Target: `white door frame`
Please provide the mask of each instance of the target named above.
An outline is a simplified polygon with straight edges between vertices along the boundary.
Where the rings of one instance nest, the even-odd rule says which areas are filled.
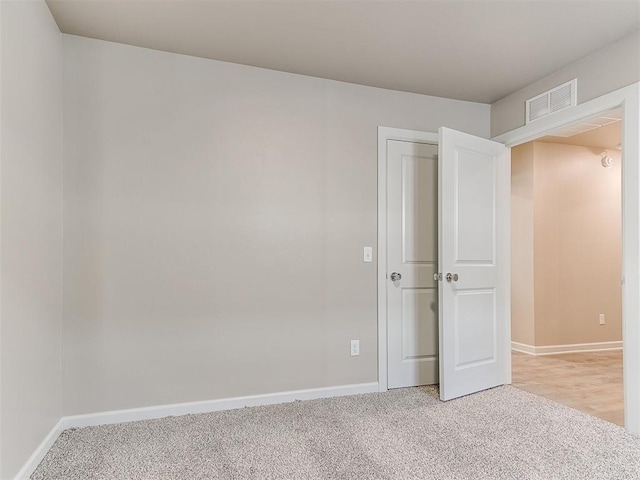
[[[438,145],[438,134],[418,131],[386,127],[378,127],[378,242],[377,246],[378,250],[377,267],[378,280],[377,284],[378,296],[378,391],[383,392],[388,390],[387,353],[387,237],[387,140],[394,140]]]
[[[640,436],[640,375],[640,367],[640,81],[610,93],[497,136],[493,140],[503,143],[509,148],[537,139],[555,130],[620,107],[623,109],[622,162],[622,252],[623,296],[622,316],[623,338],[623,371],[625,428],[633,435]],[[387,391],[387,346],[386,251],[387,247],[386,230],[386,181],[387,161],[386,140],[395,140],[438,144],[438,134],[384,127],[378,127],[378,385],[379,391]],[[503,232],[509,240],[511,232]]]
[[[558,128],[570,125],[619,107],[623,108],[622,163],[622,289],[623,371],[625,428],[633,435],[640,436],[640,355],[640,166],[640,83],[636,83],[542,119],[492,138],[510,148],[541,137]]]

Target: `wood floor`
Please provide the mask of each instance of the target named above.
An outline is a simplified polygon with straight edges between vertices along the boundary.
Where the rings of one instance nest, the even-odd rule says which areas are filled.
[[[622,350],[612,351],[535,356],[512,352],[512,380],[514,386],[619,425],[624,426],[622,364]]]

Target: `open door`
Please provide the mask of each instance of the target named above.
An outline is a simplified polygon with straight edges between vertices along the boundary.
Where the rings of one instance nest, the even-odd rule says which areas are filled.
[[[439,131],[439,269],[441,273],[439,293],[440,400],[448,400],[510,382],[509,313],[509,273],[507,267],[508,251],[508,208],[504,196],[509,194],[507,150],[503,144],[442,127]]]

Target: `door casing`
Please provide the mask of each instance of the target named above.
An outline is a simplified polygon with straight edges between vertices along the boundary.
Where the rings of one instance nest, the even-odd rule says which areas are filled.
[[[386,127],[378,127],[378,244],[377,271],[378,279],[377,284],[378,290],[378,388],[380,392],[388,391],[387,346],[387,235],[387,140],[395,140],[438,145],[438,133],[432,133]]]
[[[623,294],[622,322],[623,328],[623,371],[625,428],[633,435],[640,436],[640,378],[637,374],[640,370],[640,283],[640,82],[615,91],[497,136],[491,139],[505,144],[509,148],[537,139],[559,128],[570,125],[617,108],[622,107],[623,134],[622,147],[622,230]],[[387,391],[387,356],[386,247],[386,206],[386,173],[387,169],[386,146],[387,140],[394,140],[438,144],[438,135],[434,133],[378,126],[378,262],[377,266],[378,286],[378,391]],[[510,245],[510,231],[503,231],[505,245]],[[511,369],[505,372],[505,384],[511,383]],[[504,196],[510,204],[510,184]],[[509,337],[501,348],[511,349]],[[510,269],[510,257],[506,266]]]
[[[622,286],[623,376],[625,428],[633,435],[640,437],[640,355],[640,164],[640,82],[638,82],[536,121],[493,138],[510,148],[536,139],[546,135],[559,128],[571,125],[620,107],[623,111],[622,118],[622,254]]]
[[[378,391],[383,392],[388,390],[387,351],[387,299],[386,295],[387,279],[387,240],[386,236],[387,228],[387,144],[387,140],[396,140],[439,145],[439,133],[415,131],[381,126],[378,129],[378,261],[377,265],[378,307]],[[497,232],[502,238],[501,243],[505,245],[510,245],[509,218],[510,205],[502,205],[505,210],[506,223],[502,231]],[[506,284],[503,288],[509,289],[509,251],[499,252],[504,270],[502,274],[506,276]],[[511,384],[511,362],[506,362],[503,372],[503,383]],[[510,341],[496,347],[503,350],[505,355],[510,358]],[[506,303],[503,308],[510,311],[510,290],[504,297]],[[506,339],[510,340],[510,320],[506,326],[508,330]],[[509,149],[507,149],[507,168],[510,168]],[[506,185],[507,190],[504,194],[508,198],[510,194],[510,185]],[[511,175],[509,170],[506,175]]]

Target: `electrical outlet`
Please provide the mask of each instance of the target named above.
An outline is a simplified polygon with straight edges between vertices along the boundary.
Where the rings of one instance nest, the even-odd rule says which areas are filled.
[[[600,315],[599,313],[599,324],[601,325],[605,325],[605,315],[601,313]]]
[[[360,352],[359,344],[359,340],[351,340],[351,356],[359,356]]]

